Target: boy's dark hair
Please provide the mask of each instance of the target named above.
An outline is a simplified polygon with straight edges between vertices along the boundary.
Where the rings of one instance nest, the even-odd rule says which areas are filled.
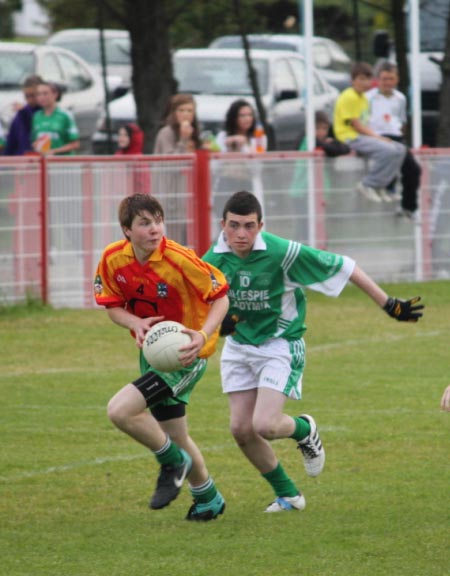
[[[321,124],[325,124],[330,125],[330,121],[328,116],[326,112],[322,111],[316,111],[315,116],[315,123],[316,125]]]
[[[253,193],[246,191],[240,191],[233,194],[227,201],[223,210],[223,220],[226,220],[228,212],[239,215],[244,216],[254,213],[256,213],[258,222],[261,222],[262,218],[262,211],[261,204]]]
[[[31,75],[27,77],[26,76],[25,80],[22,85],[22,88],[27,88],[34,87],[45,82],[43,80],[40,75]]]
[[[397,65],[391,62],[387,61],[382,61],[376,68],[375,73],[376,71],[376,76],[379,77],[382,72],[397,73],[398,73],[398,69]]]
[[[122,228],[131,228],[132,222],[136,216],[142,214],[143,211],[148,211],[153,217],[159,217],[164,221],[164,212],[162,206],[153,196],[146,194],[134,194],[123,199],[119,206],[118,212],[119,222]]]
[[[364,76],[368,78],[372,78],[373,74],[372,67],[371,65],[365,62],[355,62],[352,67],[351,72],[351,76],[352,80],[354,79],[358,76]]]

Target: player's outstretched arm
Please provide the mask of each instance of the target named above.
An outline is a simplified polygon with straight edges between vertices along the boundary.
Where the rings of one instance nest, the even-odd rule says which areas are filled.
[[[423,305],[418,304],[421,299],[420,297],[416,297],[409,300],[405,300],[389,297],[387,293],[360,268],[356,265],[349,279],[362,290],[392,317],[400,321],[417,322],[422,315]]]
[[[440,407],[442,411],[445,411],[450,412],[450,384],[444,391],[441,401]]]

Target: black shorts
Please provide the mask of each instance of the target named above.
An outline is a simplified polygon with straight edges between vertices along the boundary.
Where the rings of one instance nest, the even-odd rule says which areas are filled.
[[[182,417],[186,415],[186,405],[182,402],[175,404],[157,404],[150,407],[150,411],[155,418],[159,422]]]

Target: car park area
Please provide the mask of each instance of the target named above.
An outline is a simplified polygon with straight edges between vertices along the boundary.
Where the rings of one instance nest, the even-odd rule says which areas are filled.
[[[197,103],[197,113],[202,129],[216,133],[222,129],[227,109],[235,99],[244,98],[255,106],[243,49],[182,49],[174,53],[174,73],[178,83],[178,91],[192,93]],[[255,50],[251,52],[253,65],[257,73],[261,97],[266,111],[268,124],[274,138],[276,150],[296,150],[304,137],[305,129],[305,101],[304,96],[305,62],[302,56],[291,51]],[[315,109],[325,111],[330,117],[339,91],[329,83],[317,69],[314,73],[314,84],[313,88]],[[133,93],[129,93],[110,103],[109,108],[113,136],[120,126],[136,119],[136,110]],[[104,121],[93,137],[93,148],[96,153],[105,153],[107,149],[107,134]]]

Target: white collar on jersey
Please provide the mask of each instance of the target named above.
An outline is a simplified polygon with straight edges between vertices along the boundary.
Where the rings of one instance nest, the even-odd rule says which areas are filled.
[[[223,230],[219,236],[215,247],[214,248],[214,253],[220,253],[233,252],[226,241],[225,236]],[[261,234],[262,233],[258,233],[251,251],[260,250],[266,250],[267,246]]]

